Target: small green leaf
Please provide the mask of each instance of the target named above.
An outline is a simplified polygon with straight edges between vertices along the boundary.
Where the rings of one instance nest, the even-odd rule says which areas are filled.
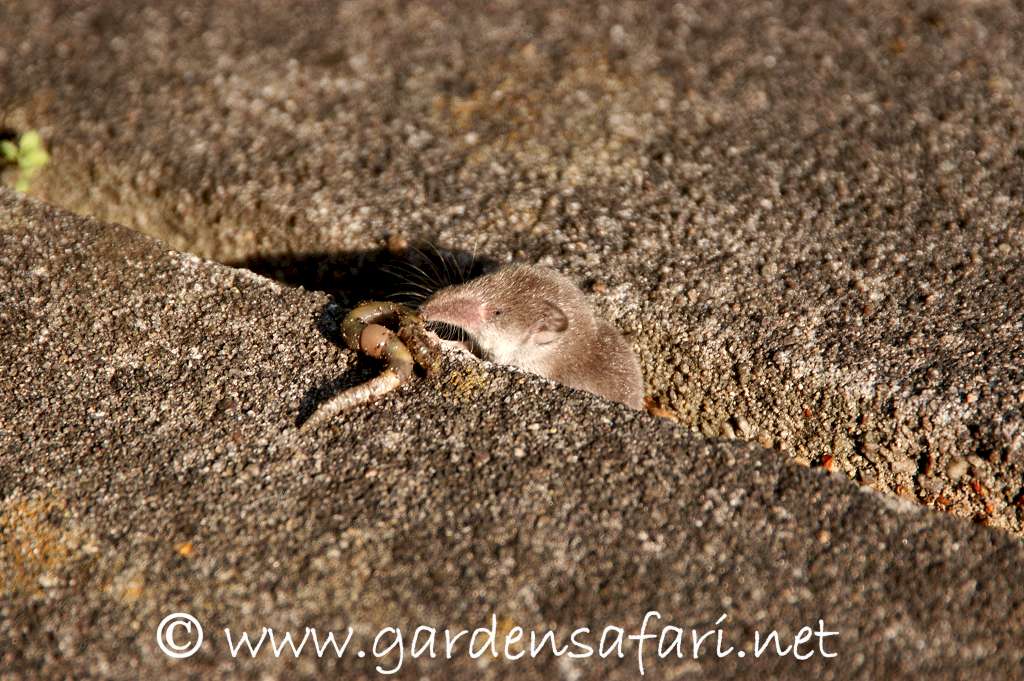
[[[0,152],[8,161],[15,161],[18,156],[18,147],[12,142],[8,140],[0,141]]]
[[[42,141],[40,136],[37,131],[31,130],[26,132],[20,137],[19,146],[23,153],[27,153],[42,148]]]
[[[19,157],[19,166],[23,169],[36,169],[44,167],[49,160],[49,156],[45,150],[39,148],[25,152]]]
[[[29,181],[27,177],[21,176],[16,182],[15,186],[15,190],[19,192],[24,193],[28,191],[29,187]]]

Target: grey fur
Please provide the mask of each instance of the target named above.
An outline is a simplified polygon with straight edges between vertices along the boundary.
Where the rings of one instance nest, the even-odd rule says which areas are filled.
[[[497,363],[513,365],[569,386],[594,393],[637,409],[643,408],[643,379],[637,358],[629,343],[613,325],[596,317],[583,292],[568,278],[546,267],[525,265],[513,265],[462,284],[442,289],[429,298],[419,310],[425,320],[456,325],[468,333],[484,357]]]

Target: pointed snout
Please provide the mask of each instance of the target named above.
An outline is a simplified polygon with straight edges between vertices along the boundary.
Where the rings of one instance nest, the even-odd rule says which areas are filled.
[[[481,327],[483,320],[483,307],[481,303],[471,298],[462,296],[449,297],[442,294],[433,297],[424,304],[419,311],[422,318],[428,321],[440,322],[457,326],[471,333],[477,332]]]

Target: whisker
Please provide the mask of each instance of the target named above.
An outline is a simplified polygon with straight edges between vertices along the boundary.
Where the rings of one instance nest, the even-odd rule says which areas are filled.
[[[414,274],[421,276],[424,281],[430,281],[429,275],[421,268],[409,261],[398,261],[391,265],[387,265],[382,268],[392,273],[405,277]]]
[[[435,289],[426,283],[415,279],[406,278],[399,281],[398,283],[412,287],[429,294],[434,292]]]
[[[388,300],[405,303],[413,307],[418,307],[418,305],[429,297],[429,295],[412,291],[405,290],[393,292],[387,295]]]
[[[441,273],[433,259],[425,253],[419,247],[413,246],[414,249],[428,265],[435,276],[435,281],[440,289],[444,286],[445,278]]]
[[[436,255],[445,275],[446,283],[450,285],[457,283],[449,263],[450,257],[444,253],[431,241],[431,246]]]
[[[465,271],[462,276],[462,281],[466,282],[472,277],[478,254],[481,239],[479,237],[474,240],[473,247],[468,264],[467,265]]]
[[[411,263],[401,262],[394,265],[384,265],[381,269],[396,279],[398,284],[405,286],[411,286],[421,290],[429,295],[435,291],[437,287],[427,273],[420,268]]]

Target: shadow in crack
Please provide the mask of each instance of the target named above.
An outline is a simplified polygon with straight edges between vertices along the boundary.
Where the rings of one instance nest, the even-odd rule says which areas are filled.
[[[437,249],[430,244],[392,249],[378,249],[348,253],[263,254],[224,264],[247,269],[290,286],[297,286],[329,293],[338,305],[347,309],[365,300],[387,300],[415,305],[440,288],[478,276],[494,269],[498,263],[488,258],[480,258],[466,251]]]
[[[330,294],[332,299],[320,311],[316,324],[320,334],[339,347],[345,347],[340,335],[340,325],[348,311],[361,302],[371,300],[394,301],[415,307],[438,289],[473,278],[496,268],[498,263],[488,258],[480,258],[466,251],[438,249],[430,245],[345,253],[264,254],[225,264],[247,269],[290,286],[297,286]],[[347,376],[331,380],[310,388],[301,401],[295,425],[300,426],[311,417],[321,403],[338,393],[371,378],[376,371],[368,367],[359,367]]]

